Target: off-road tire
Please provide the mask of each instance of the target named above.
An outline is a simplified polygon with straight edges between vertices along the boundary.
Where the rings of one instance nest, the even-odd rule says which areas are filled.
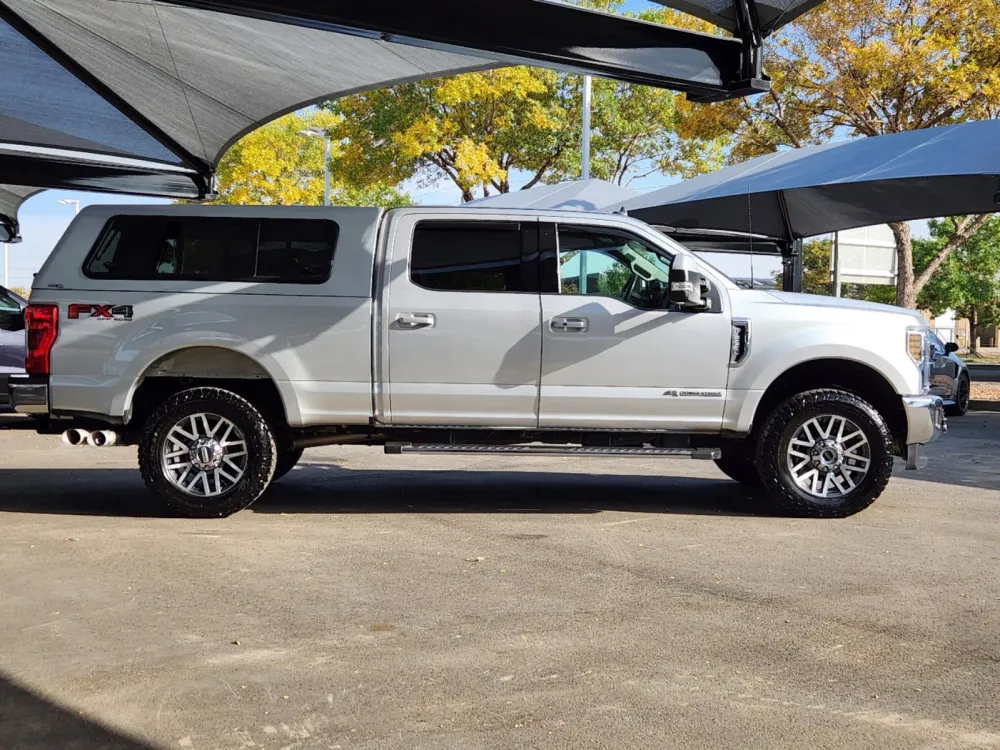
[[[193,518],[226,517],[249,506],[266,490],[275,471],[277,456],[273,433],[267,422],[251,403],[235,393],[217,388],[194,388],[176,394],[165,401],[148,419],[142,429],[138,451],[140,471],[150,493],[172,514]],[[199,412],[217,414],[231,421],[243,433],[248,453],[247,469],[239,482],[220,496],[200,499],[184,493],[168,480],[161,465],[161,455],[163,444],[171,427],[184,417]]]
[[[715,459],[715,463],[720,470],[730,478],[748,487],[759,487],[762,483],[757,466],[753,459],[753,451],[744,446],[728,448],[723,447],[721,458]]]
[[[817,389],[794,395],[777,406],[766,419],[758,438],[756,458],[763,485],[777,504],[791,515],[815,518],[841,518],[855,514],[872,504],[885,489],[891,474],[893,463],[893,439],[885,420],[870,404],[855,394],[835,389]],[[798,428],[813,417],[831,414],[848,418],[863,430],[870,447],[870,468],[854,490],[837,497],[824,499],[811,496],[797,486],[787,466],[786,451],[789,443]]]
[[[969,406],[971,382],[968,374],[963,373],[960,377],[960,380],[956,394],[956,400],[954,404],[945,407],[946,416],[955,417],[963,416],[967,413]]]
[[[279,480],[290,472],[298,463],[303,455],[304,449],[299,448],[297,449],[287,449],[277,454],[276,465],[272,479],[272,482]]]

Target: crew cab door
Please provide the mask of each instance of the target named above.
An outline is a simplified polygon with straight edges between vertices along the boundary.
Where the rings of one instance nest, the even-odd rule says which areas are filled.
[[[385,398],[376,398],[376,417],[393,425],[428,425],[536,427],[541,347],[537,252],[537,221],[430,218],[405,213],[390,226],[389,265],[384,271],[381,329],[387,356],[379,358],[383,371],[375,376],[384,386]]]
[[[670,254],[647,239],[607,224],[559,223],[553,232],[542,226],[543,242],[554,241],[554,254],[543,243],[543,257],[557,257],[557,263],[542,262],[543,351],[539,425],[545,427],[714,431],[721,429],[729,371],[731,326],[726,289],[716,288],[712,294],[712,310],[691,313],[668,308]]]

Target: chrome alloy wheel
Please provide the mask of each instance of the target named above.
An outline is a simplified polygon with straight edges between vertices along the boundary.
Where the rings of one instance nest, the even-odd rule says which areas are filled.
[[[214,497],[223,494],[238,484],[246,472],[248,461],[247,445],[244,436],[234,423],[223,417],[209,413],[197,413],[183,418],[169,429],[161,451],[161,464],[164,475],[170,483],[186,494],[196,497]]]
[[[871,446],[862,429],[850,419],[832,414],[825,414],[809,419],[797,429],[787,447],[786,456],[788,469],[797,486],[810,495],[821,499],[835,498],[846,494],[855,489],[868,473],[871,463]]]

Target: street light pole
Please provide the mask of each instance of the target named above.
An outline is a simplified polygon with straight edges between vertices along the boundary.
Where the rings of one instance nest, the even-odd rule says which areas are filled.
[[[66,199],[57,201],[58,204],[63,205],[70,205],[74,206],[74,217],[79,214],[80,206],[80,201],[76,199]]]
[[[324,138],[324,205],[329,207],[331,198],[330,193],[330,172],[331,140],[328,133],[320,127],[311,127],[297,132],[299,135],[311,138]]]
[[[590,178],[590,147],[592,80],[591,75],[583,75],[583,82],[582,138],[581,179],[585,180]]]
[[[324,206],[330,206],[330,167],[329,169],[331,146],[331,141],[329,135],[325,133],[324,138],[325,147],[324,150]]]

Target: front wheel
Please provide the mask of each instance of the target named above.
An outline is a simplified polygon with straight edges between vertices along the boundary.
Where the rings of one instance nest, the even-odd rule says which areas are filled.
[[[959,379],[955,400],[954,404],[945,407],[945,413],[949,416],[956,417],[963,416],[967,413],[970,404],[971,384],[968,374],[962,374]]]
[[[884,419],[868,402],[851,393],[830,388],[796,394],[779,405],[768,417],[760,434],[757,447],[757,463],[764,486],[779,504],[794,515],[821,518],[845,517],[861,511],[875,501],[886,487],[891,474],[893,459],[893,440]]]
[[[139,445],[139,465],[144,480],[151,494],[175,514],[195,518],[226,517],[248,506],[262,494],[270,482],[276,466],[276,449],[273,435],[267,422],[250,402],[235,393],[217,388],[196,388],[180,392],[166,400],[145,424]]]

